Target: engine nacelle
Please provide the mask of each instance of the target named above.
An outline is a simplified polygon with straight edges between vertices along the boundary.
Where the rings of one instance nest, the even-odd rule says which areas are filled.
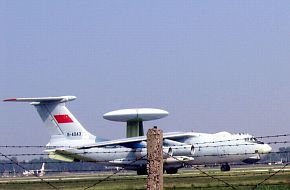
[[[166,158],[177,156],[190,156],[194,155],[195,150],[193,145],[175,145],[177,146],[163,147],[163,153],[164,151],[163,155],[165,159]]]

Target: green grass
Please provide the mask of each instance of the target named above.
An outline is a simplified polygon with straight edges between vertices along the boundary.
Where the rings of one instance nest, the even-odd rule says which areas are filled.
[[[38,181],[27,180],[30,179],[39,180],[36,178],[4,178],[0,179],[0,190],[45,190],[54,189],[48,185],[48,182],[59,189],[66,190],[81,190],[87,187],[95,185],[89,189],[111,190],[109,189],[120,190],[146,189],[146,176],[137,176],[131,173],[126,175],[122,174],[112,177],[107,180],[103,181],[110,174],[97,175],[95,174],[83,176],[74,175],[79,179],[72,179],[73,176],[50,177],[44,178],[47,183]],[[209,190],[225,190],[234,189],[223,182],[214,178],[217,178],[224,181],[239,190],[249,190],[272,174],[275,171],[269,170],[262,172],[253,172],[250,170],[240,170],[236,169],[230,172],[223,173],[217,170],[204,170],[213,177],[209,177],[195,170],[184,170],[179,173],[181,174],[173,175],[164,175],[164,190],[171,190],[200,189]],[[287,172],[279,173],[272,177],[256,188],[256,190],[279,190],[290,189],[290,171]],[[26,179],[24,182],[23,179]],[[97,183],[99,184],[93,185]]]

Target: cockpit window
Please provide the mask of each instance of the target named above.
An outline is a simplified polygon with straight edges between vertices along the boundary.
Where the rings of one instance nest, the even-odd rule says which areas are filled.
[[[252,137],[250,138],[245,138],[246,143],[247,142],[250,142],[260,144],[265,144],[261,141],[257,140],[257,138]]]

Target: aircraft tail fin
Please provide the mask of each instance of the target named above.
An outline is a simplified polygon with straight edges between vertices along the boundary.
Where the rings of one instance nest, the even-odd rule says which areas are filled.
[[[45,163],[43,163],[41,168],[40,171],[44,171],[45,169],[44,170]]]
[[[3,101],[10,102],[29,102],[36,107],[37,111],[48,130],[51,137],[50,141],[47,146],[81,146],[85,144],[89,144],[95,142],[96,137],[87,131],[66,107],[65,103],[69,101],[75,100],[77,98],[74,96],[61,96],[57,97],[50,97],[28,98],[19,98],[7,99]]]

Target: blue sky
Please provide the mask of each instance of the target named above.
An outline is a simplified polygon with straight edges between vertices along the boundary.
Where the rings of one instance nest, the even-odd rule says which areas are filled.
[[[78,99],[68,104],[69,109],[90,132],[99,136],[113,139],[125,137],[125,124],[107,121],[102,118],[103,113],[121,108],[144,107],[162,108],[170,112],[169,117],[156,121],[145,123],[146,129],[156,124],[165,131],[190,131],[215,133],[220,131],[239,132],[247,132],[258,136],[274,134],[289,133],[290,121],[290,7],[289,1],[133,1],[29,1],[0,1],[0,80],[1,98],[76,95]],[[17,145],[22,144],[45,145],[50,139],[33,107],[24,103],[2,103],[0,109],[1,145]]]

